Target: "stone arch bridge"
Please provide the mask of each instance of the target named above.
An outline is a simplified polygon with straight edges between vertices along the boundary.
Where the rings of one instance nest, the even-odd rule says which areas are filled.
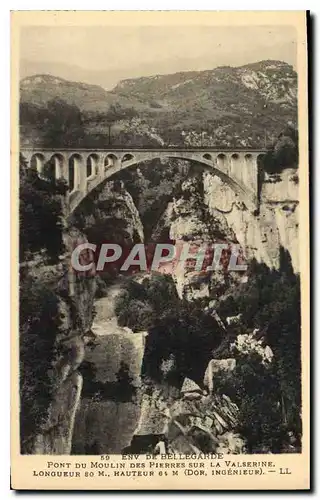
[[[41,177],[53,177],[57,179],[64,178],[69,186],[68,200],[67,207],[71,214],[86,196],[102,182],[118,172],[141,163],[156,159],[164,160],[173,158],[192,162],[201,169],[205,169],[218,176],[231,187],[248,209],[254,212],[258,207],[258,161],[266,152],[262,150],[252,149],[182,148],[123,148],[101,149],[65,149],[21,148],[21,152],[31,168],[36,168]],[[162,168],[166,168],[165,163]]]

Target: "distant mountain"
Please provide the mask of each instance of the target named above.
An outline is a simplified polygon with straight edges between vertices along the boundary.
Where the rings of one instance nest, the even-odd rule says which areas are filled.
[[[97,85],[86,84],[79,82],[69,81],[62,78],[44,74],[27,77],[21,80],[20,85],[20,102],[29,103],[39,106],[46,106],[49,101],[53,99],[61,99],[70,104],[76,105],[80,110],[96,112],[95,111],[103,112],[108,110],[111,104],[120,101],[116,96]],[[124,105],[131,106],[131,98],[125,97],[120,100]]]
[[[99,70],[88,70],[73,64],[60,63],[56,62],[36,61],[31,61],[23,59],[20,62],[20,78],[22,79],[36,75],[54,75],[59,78],[66,80],[81,82],[91,85],[98,85],[107,90],[111,90],[121,80],[135,75],[139,76],[143,73],[137,73],[138,69],[131,68],[107,70],[103,69]],[[148,72],[142,74],[149,74]]]
[[[219,67],[212,70],[188,72],[183,72],[167,75],[160,75],[123,80],[112,91],[121,95],[128,95],[140,98],[157,99],[159,103],[166,105],[169,101],[177,106],[179,101],[187,99],[209,99],[212,106],[212,99],[233,97],[235,101],[239,98],[258,98],[282,104],[295,105],[297,76],[291,65],[284,62],[276,61],[262,61],[235,68],[229,66]]]
[[[38,75],[25,78],[21,81],[20,92],[21,103],[45,109],[49,101],[58,98],[78,107],[84,115],[87,139],[98,134],[105,134],[107,125],[112,123],[114,135],[130,144],[130,132],[134,132],[135,142],[138,135],[144,135],[149,126],[149,134],[159,136],[166,144],[221,145],[248,145],[263,146],[266,140],[279,133],[290,122],[295,125],[297,121],[297,74],[289,64],[279,61],[262,61],[234,68],[229,66],[219,67],[212,70],[184,72],[123,80],[111,91],[106,91],[101,86],[72,82],[48,75]],[[23,123],[25,133],[28,128],[28,123]]]

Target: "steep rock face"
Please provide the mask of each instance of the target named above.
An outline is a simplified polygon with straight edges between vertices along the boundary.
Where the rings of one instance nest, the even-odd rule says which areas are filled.
[[[51,287],[57,295],[60,320],[60,325],[56,335],[56,350],[57,354],[52,370],[51,377],[53,388],[51,399],[48,403],[47,417],[40,430],[28,445],[27,453],[40,454],[70,454],[75,417],[80,401],[82,386],[82,375],[76,370],[84,359],[85,345],[90,337],[90,330],[93,319],[93,305],[96,288],[95,277],[89,274],[75,275],[70,268],[70,256],[72,251],[79,242],[87,241],[84,235],[75,228],[69,228],[64,235],[66,254],[59,265],[47,266],[41,262],[37,265],[29,269],[29,274],[34,278]]]
[[[239,244],[247,259],[256,258],[258,262],[264,262],[268,267],[278,269],[280,265],[281,247],[289,252],[295,272],[299,272],[299,256],[298,233],[299,224],[298,177],[296,169],[286,169],[280,174],[266,175],[261,187],[259,213],[253,214],[237,196],[230,186],[217,177],[209,173],[203,174],[203,188],[201,178],[196,177],[187,178],[182,182],[178,197],[168,204],[152,233],[152,240],[157,241],[164,234],[169,233],[170,240],[175,242],[177,255],[181,252],[183,244],[187,242],[191,245],[191,252],[196,254],[200,247],[209,247],[214,243]],[[233,282],[245,279],[244,273],[219,271],[211,272],[197,272],[189,266],[174,263],[163,266],[163,272],[173,272],[179,296],[193,298],[208,297],[214,290],[217,295]],[[212,261],[205,260],[206,265],[210,265]]]
[[[165,211],[168,204],[180,189],[180,185],[187,175],[190,169],[190,162],[174,159],[156,159],[141,164],[134,170],[128,169],[120,172],[119,176],[124,182],[126,188],[132,197],[140,215],[144,228],[145,238],[147,242],[154,241],[162,241],[167,230],[163,231],[164,227],[162,220],[162,215]]]
[[[70,454],[71,450],[73,433],[76,413],[79,407],[83,382],[80,373],[74,371],[66,380],[59,385],[55,395],[55,398],[50,407],[48,419],[41,432],[35,438],[32,453],[36,454],[57,455]]]
[[[228,272],[223,268],[212,271],[206,271],[207,267],[211,265],[213,257],[212,246],[216,243],[238,243],[234,230],[229,226],[225,217],[217,211],[210,213],[203,197],[202,179],[197,176],[189,178],[182,183],[182,196],[174,200],[165,213],[163,219],[169,226],[170,239],[175,242],[177,255],[180,254],[185,243],[190,245],[189,253],[196,256],[199,251],[205,250],[205,257],[200,269],[195,269],[196,260],[185,263],[184,261],[178,262],[173,265],[173,274],[179,296],[191,299],[207,297],[213,294],[218,295],[235,280],[241,279],[240,273]]]
[[[299,257],[298,234],[299,220],[298,199],[298,183],[297,170],[287,169],[275,176],[268,176],[262,184],[259,215],[254,215],[238,201],[232,189],[218,178],[209,174],[205,174],[204,181],[205,200],[212,215],[217,211],[225,217],[230,228],[232,228],[248,259],[255,257],[259,262],[263,262],[272,268],[279,268],[280,262],[280,246],[288,251],[291,257],[294,270],[299,272]]]

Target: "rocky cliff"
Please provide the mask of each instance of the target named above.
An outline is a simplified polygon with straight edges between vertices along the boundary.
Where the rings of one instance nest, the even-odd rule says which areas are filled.
[[[224,216],[229,227],[234,231],[237,240],[241,245],[248,259],[255,257],[258,262],[264,262],[271,268],[279,269],[280,261],[280,251],[281,247],[287,250],[291,257],[294,270],[299,272],[299,248],[298,241],[299,219],[299,210],[298,175],[296,169],[285,169],[281,174],[266,176],[261,188],[260,209],[258,214],[253,214],[241,205],[236,203],[234,193],[228,186],[215,176],[208,174],[204,176],[205,199],[211,213],[219,212]]]
[[[140,242],[144,241],[144,230],[137,207],[135,205],[131,196],[123,182],[118,180],[103,183],[81,203],[73,216],[73,220],[88,236],[90,242],[98,244],[105,243],[109,241],[123,245],[129,245],[135,242]]]
[[[22,266],[23,271],[32,283],[32,288],[40,287],[45,290],[51,290],[54,295],[57,307],[57,317],[56,330],[49,333],[54,338],[51,350],[52,363],[47,374],[50,394],[42,403],[44,407],[44,415],[35,432],[28,436],[27,442],[22,439],[22,449],[24,453],[41,454],[69,454],[71,450],[75,416],[80,402],[83,380],[78,368],[84,359],[85,345],[90,339],[92,335],[90,330],[92,325],[94,309],[93,307],[96,288],[94,276],[75,275],[70,269],[70,254],[77,244],[87,241],[84,235],[75,228],[66,229],[64,235],[65,255],[61,257],[60,264],[50,265],[42,258],[26,262]],[[25,286],[24,278],[20,286]],[[40,343],[36,349],[41,349]],[[51,362],[49,357],[46,361]],[[44,351],[42,355],[47,356]],[[35,363],[40,362],[35,359]]]

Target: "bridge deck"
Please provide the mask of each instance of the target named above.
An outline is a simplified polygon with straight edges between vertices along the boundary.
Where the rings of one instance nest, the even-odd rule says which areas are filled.
[[[228,153],[233,152],[246,152],[250,151],[258,153],[262,153],[266,152],[266,148],[258,148],[244,147],[240,148],[234,147],[227,148],[209,147],[168,147],[164,148],[158,147],[138,147],[132,147],[110,146],[103,148],[77,148],[79,147],[71,148],[61,147],[45,148],[38,146],[34,147],[26,146],[20,146],[20,149],[26,151],[44,151],[42,152],[61,151],[70,152],[76,151],[80,153],[83,152],[108,152],[112,151],[125,152],[174,152],[172,151],[181,152],[199,152],[203,151],[223,153],[224,152]]]

